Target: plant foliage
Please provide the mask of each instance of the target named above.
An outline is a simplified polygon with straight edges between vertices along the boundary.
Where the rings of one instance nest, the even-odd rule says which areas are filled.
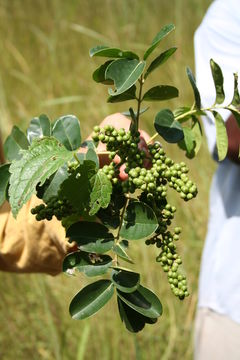
[[[224,105],[223,74],[218,64],[211,60],[210,64],[216,92],[215,103],[210,107],[202,109],[200,94],[192,71],[187,67],[187,73],[193,92],[193,106],[182,106],[176,109],[160,108],[157,113],[153,122],[156,132],[146,146],[141,149],[140,118],[148,108],[141,108],[143,102],[162,101],[178,97],[178,89],[172,85],[158,84],[144,92],[144,88],[149,76],[154,72],[164,69],[164,64],[175,54],[176,46],[160,52],[148,63],[156,48],[174,29],[174,24],[168,24],[161,29],[144,53],[142,58],[134,52],[104,45],[98,45],[90,50],[90,56],[108,59],[93,72],[93,78],[97,83],[108,85],[108,103],[131,101],[136,103],[135,108],[131,106],[125,114],[131,118],[131,125],[129,129],[121,129],[108,125],[102,128],[95,126],[91,141],[82,142],[79,119],[72,115],[62,116],[52,124],[45,114],[31,120],[26,135],[19,129],[14,126],[4,145],[5,155],[8,163],[0,167],[0,204],[9,199],[13,215],[15,218],[22,207],[35,193],[43,202],[31,211],[38,221],[45,219],[50,221],[54,215],[65,226],[67,241],[76,243],[76,250],[66,256],[63,262],[63,272],[72,276],[82,271],[87,277],[101,276],[98,280],[92,282],[80,290],[71,301],[69,312],[74,319],[84,319],[98,312],[115,294],[117,301],[120,318],[130,332],[137,332],[142,330],[146,324],[154,324],[162,314],[162,306],[157,294],[141,284],[141,274],[131,269],[134,260],[128,254],[132,242],[156,246],[159,252],[156,260],[167,275],[172,292],[181,300],[189,295],[186,277],[181,269],[182,261],[177,251],[176,242],[180,239],[181,227],[171,227],[176,207],[168,203],[169,187],[178,192],[180,197],[185,201],[193,199],[197,194],[197,187],[187,174],[189,170],[184,162],[178,164],[168,157],[160,143],[154,141],[157,136],[170,143],[178,144],[186,153],[186,157],[193,158],[200,149],[202,137],[201,124],[198,117],[211,112],[216,124],[216,138],[219,160],[223,160],[227,154],[228,144],[227,134],[224,121],[218,111],[222,108],[231,111],[240,126],[238,76],[234,73],[234,93],[230,105]],[[106,146],[107,163],[99,169],[99,152],[97,146],[100,141]],[[125,179],[119,178],[121,168],[125,166]],[[128,264],[128,268],[123,267],[122,263]]]

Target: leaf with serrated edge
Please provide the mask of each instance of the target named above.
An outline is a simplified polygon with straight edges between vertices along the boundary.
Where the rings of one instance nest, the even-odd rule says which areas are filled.
[[[56,138],[69,150],[76,150],[80,147],[81,143],[81,133],[79,120],[73,115],[67,115],[59,118],[55,123],[53,127],[52,134],[55,138]]]
[[[144,203],[137,201],[130,201],[127,207],[125,215],[122,226],[120,232],[120,236],[125,239],[130,240],[138,240],[149,237],[155,232],[158,227],[158,222],[155,214],[149,206]]]
[[[107,208],[110,202],[112,191],[112,185],[106,174],[101,170],[99,170],[95,176],[94,179],[94,184],[91,192],[90,199],[90,208],[89,215],[93,215],[97,213],[100,208]]]
[[[9,195],[10,197],[10,203],[12,210],[13,216],[16,217],[20,209],[30,198],[36,191],[36,187],[39,182],[41,185],[66,162],[71,160],[73,153],[65,149],[66,148],[55,139],[46,137],[38,140],[34,140],[28,150],[21,150],[22,154],[22,158],[19,160],[12,163],[9,170],[11,174],[10,181]]]
[[[200,110],[201,108],[201,100],[199,91],[197,87],[195,78],[190,68],[188,67],[187,66],[186,71],[187,75],[189,79],[191,85],[194,93],[195,103],[196,108]]]
[[[70,304],[69,311],[73,319],[79,320],[84,319],[91,316],[101,309],[111,298],[114,292],[114,286],[110,280],[100,280],[90,284],[83,288],[80,292],[75,295]]]
[[[43,114],[38,117],[32,119],[27,130],[27,136],[29,143],[32,143],[32,140],[35,138],[41,138],[44,136],[51,136],[51,124],[49,118],[44,114]]]
[[[117,290],[117,294],[120,298],[125,303],[136,311],[147,317],[152,318],[156,318],[162,315],[162,306],[160,301],[156,295],[149,289],[139,285],[138,289],[135,291],[131,293],[125,293],[119,290]]]
[[[109,95],[114,96],[118,95],[124,92],[134,85],[137,81],[143,72],[145,65],[145,61],[139,61],[135,59],[131,60],[125,59],[118,59],[113,62],[108,66],[106,70],[105,77],[113,80],[115,85],[116,90],[114,91],[110,88],[108,89]]]
[[[151,44],[151,45],[144,54],[144,59],[145,61],[154,50],[158,45],[162,39],[168,35],[169,33],[175,29],[175,26],[172,24],[168,24],[163,27],[154,38]]]
[[[177,49],[178,48],[175,47],[171,48],[162,53],[155,59],[153,61],[149,66],[144,76],[144,79],[146,79],[152,71],[153,71],[161,65],[165,63],[168,59]]]
[[[219,113],[213,111],[214,119],[215,117],[216,135],[216,139],[218,154],[219,161],[223,160],[226,156],[228,148],[228,140],[227,133],[224,121]]]
[[[216,92],[216,97],[215,102],[216,104],[220,104],[224,101],[225,97],[225,95],[223,87],[224,80],[222,72],[220,67],[217,63],[216,64],[212,58],[210,61],[211,70],[214,83]]]
[[[6,199],[7,197],[7,191],[10,175],[9,169],[10,165],[11,164],[5,164],[0,166],[0,207]]]

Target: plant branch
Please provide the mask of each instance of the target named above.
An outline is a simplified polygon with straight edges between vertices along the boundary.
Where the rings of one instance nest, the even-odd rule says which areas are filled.
[[[139,122],[140,110],[142,99],[142,90],[144,82],[143,76],[142,74],[139,80],[140,85],[139,94],[139,95],[137,99],[138,103],[137,112],[136,118],[137,130],[139,129]]]

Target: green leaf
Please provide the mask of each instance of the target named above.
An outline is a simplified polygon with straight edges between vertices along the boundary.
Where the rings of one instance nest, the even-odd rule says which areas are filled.
[[[159,55],[150,65],[147,70],[144,76],[145,80],[149,75],[149,74],[161,65],[165,63],[168,59],[168,58],[174,54],[177,49],[176,47],[172,47]]]
[[[190,158],[192,158],[194,155],[195,142],[194,141],[194,136],[191,129],[187,127],[183,127],[184,137],[185,138],[181,141],[183,146],[184,150],[186,150],[186,156]],[[181,145],[180,146],[181,148]]]
[[[127,207],[122,226],[120,232],[120,236],[128,240],[139,240],[151,236],[155,231],[158,227],[158,221],[155,214],[151,208],[147,205],[141,202],[137,201],[130,201]]]
[[[133,86],[124,92],[119,95],[114,96],[110,96],[107,101],[109,103],[123,102],[124,101],[136,99],[136,87],[134,84]]]
[[[113,248],[114,240],[113,234],[109,232],[107,227],[99,223],[93,222],[81,221],[70,226],[67,231],[66,236],[70,238],[70,242],[75,241],[80,249],[87,252],[95,252],[101,254],[106,252]]]
[[[134,292],[138,288],[140,281],[140,274],[130,271],[115,269],[113,269],[112,274],[112,281],[118,290],[119,290],[125,293],[129,293]]]
[[[85,156],[85,160],[88,160],[94,162],[96,166],[96,169],[99,169],[99,159],[97,154],[94,148],[88,148],[88,150]]]
[[[124,241],[122,241],[120,242],[115,245],[114,246],[112,250],[113,250],[115,254],[116,254],[122,259],[128,262],[133,264],[133,261],[132,260],[126,252],[126,250],[125,252],[126,247],[124,243]]]
[[[145,61],[139,61],[135,59],[131,60],[125,59],[118,59],[111,63],[106,70],[105,77],[113,80],[115,85],[116,90],[114,91],[110,88],[108,89],[109,95],[114,96],[121,94],[127,90],[135,84],[142,74],[145,66]]]
[[[194,155],[195,157],[200,149],[202,142],[203,135],[202,132],[201,125],[199,121],[196,117],[193,117],[193,120],[192,133],[194,137],[195,146],[194,149]]]
[[[112,191],[112,185],[106,174],[100,169],[97,173],[92,180],[94,184],[92,190],[90,197],[90,208],[89,215],[93,215],[97,213],[100,208],[107,208],[110,202]]]
[[[2,164],[4,165],[0,165],[0,206],[2,205],[7,198],[7,191],[9,182],[10,174],[9,170],[10,164]]]
[[[33,139],[37,138],[41,138],[45,136],[51,136],[51,124],[49,118],[44,114],[43,114],[38,117],[32,119],[29,126],[27,130],[27,136],[29,143],[32,143]]]
[[[73,269],[76,269],[80,272],[84,272],[86,276],[93,277],[91,276],[96,276],[105,274],[108,270],[112,263],[112,259],[110,256],[106,255],[93,254],[81,251],[76,251],[69,254],[64,258],[63,265],[63,272],[65,272],[72,275]]]
[[[125,293],[119,290],[117,290],[117,294],[124,303],[125,303],[133,309],[143,315],[150,318],[156,318],[162,315],[162,306],[160,301],[158,297],[150,290],[140,285],[139,285],[138,289],[135,291],[131,293]]]
[[[216,134],[216,138],[218,154],[219,161],[223,160],[226,156],[228,148],[228,140],[227,133],[224,120],[222,118],[220,114],[214,111],[213,110],[214,119],[215,117]]]
[[[13,162],[10,167],[10,174],[11,172],[9,193],[10,197],[10,203],[13,215],[15,218],[20,209],[30,198],[36,191],[36,187],[39,182],[41,185],[66,162],[72,158],[73,154],[55,139],[46,137],[41,139],[34,139],[28,150],[21,150],[22,158]]]
[[[66,164],[65,164],[57,170],[52,179],[49,185],[46,190],[45,189],[42,199],[43,197],[44,202],[48,202],[52,197],[57,196],[59,190],[62,183],[69,177],[68,168]]]
[[[195,99],[195,104],[196,108],[200,110],[201,108],[201,100],[199,91],[197,87],[195,78],[190,68],[188,67],[187,66],[186,71],[188,77],[193,90]]]
[[[168,24],[163,27],[154,38],[151,44],[151,45],[144,54],[144,59],[145,61],[154,50],[158,45],[162,39],[168,35],[169,33],[175,29],[175,26],[172,24]]]
[[[114,287],[110,280],[100,280],[88,285],[79,292],[72,300],[70,304],[69,311],[73,319],[78,319],[76,320],[84,319],[91,316],[97,312],[110,300],[113,295],[114,291]]]
[[[238,106],[239,108],[240,102],[240,97],[238,89],[238,73],[234,73],[234,93],[233,98],[231,104],[234,106]]]
[[[73,115],[67,115],[59,118],[55,123],[53,127],[52,134],[55,138],[59,140],[68,150],[73,151],[71,150],[76,150],[80,147],[81,143],[81,137],[80,124],[78,119]]]
[[[106,70],[109,65],[109,64],[113,62],[113,60],[112,60],[105,62],[105,63],[95,70],[92,76],[94,81],[98,83],[101,83],[107,85],[112,85],[114,84],[113,80],[105,78],[105,74]]]
[[[91,178],[95,175],[96,171],[96,166],[94,162],[89,160],[84,160],[82,164],[78,167],[76,169],[61,185],[59,192],[59,198],[66,198],[71,204],[79,213],[89,206],[90,196],[92,188],[91,182]]]
[[[211,70],[214,83],[216,92],[216,97],[215,104],[220,104],[224,101],[225,97],[225,95],[223,87],[224,80],[222,72],[220,67],[217,63],[216,64],[212,58],[210,61]]]
[[[157,113],[154,123],[155,128],[159,135],[161,135],[164,139],[165,140],[170,143],[176,143],[180,141],[184,138],[184,135],[183,130],[181,125],[178,121],[174,119],[174,116],[170,109],[164,109]]]
[[[19,160],[22,156],[20,152],[21,149],[27,149],[29,145],[27,138],[23,132],[16,126],[15,125],[12,129],[11,133],[7,138],[4,144],[4,154],[6,159],[10,161],[17,160]]]
[[[91,57],[96,56],[106,57],[111,58],[120,58],[135,59],[139,59],[138,55],[130,51],[124,51],[120,49],[116,48],[112,48],[105,46],[101,46],[101,45],[90,49],[89,53]]]
[[[120,317],[122,321],[125,325],[127,329],[131,332],[135,333],[141,331],[144,327],[146,323],[151,324],[153,324],[157,322],[157,318],[149,318],[142,315],[134,310],[125,303],[118,297],[117,298],[118,306]]]
[[[178,94],[178,89],[172,86],[164,85],[158,85],[160,86],[156,86],[148,90],[144,95],[142,100],[147,101],[161,101],[170,99],[178,97],[179,93]]]

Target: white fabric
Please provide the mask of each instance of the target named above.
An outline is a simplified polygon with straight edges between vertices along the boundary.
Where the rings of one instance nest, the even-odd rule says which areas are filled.
[[[227,159],[220,163],[214,176],[212,183],[210,197],[210,209],[208,229],[201,265],[199,291],[199,307],[207,307],[228,316],[240,324],[240,167]],[[204,107],[212,106],[215,99],[215,90],[209,63],[211,58],[220,65],[223,71],[226,99],[225,103],[230,103],[233,95],[233,73],[238,71],[240,76],[240,0],[217,0],[212,3],[194,37],[196,70],[196,79]],[[216,140],[214,120],[210,116],[203,118],[205,131],[207,138],[210,152],[213,153]],[[229,115],[226,111],[221,113],[225,121]]]

